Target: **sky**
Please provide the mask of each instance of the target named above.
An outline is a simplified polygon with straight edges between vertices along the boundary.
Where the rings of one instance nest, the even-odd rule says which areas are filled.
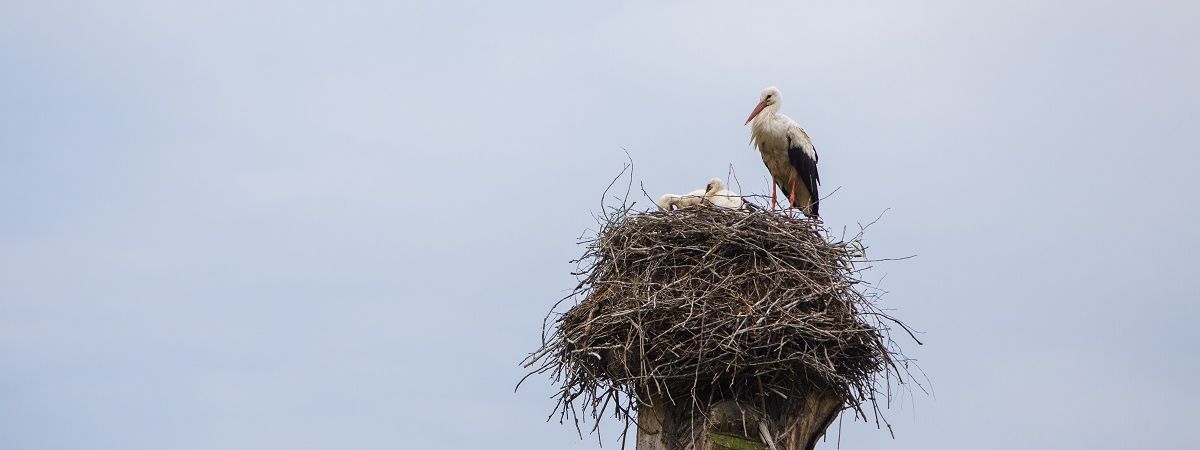
[[[807,128],[820,154],[824,221],[836,230],[884,216],[865,237],[873,257],[917,257],[878,265],[867,276],[888,291],[881,304],[922,332],[923,346],[905,345],[929,376],[932,393],[900,396],[888,412],[896,437],[848,416],[835,431],[843,448],[950,449],[1176,449],[1200,442],[1197,332],[1200,225],[1196,124],[1200,109],[1200,3],[1192,1],[642,2],[216,2],[0,2],[0,447],[18,449],[598,448],[597,440],[551,420],[550,380],[536,377],[514,393],[524,355],[538,347],[542,315],[575,284],[569,261],[583,251],[574,242],[594,224],[602,190],[630,157],[648,193],[687,192],[735,168],[741,193],[767,194],[770,182],[742,123],[767,85],[783,90],[782,110]],[[603,448],[614,448],[615,423],[605,422]]]

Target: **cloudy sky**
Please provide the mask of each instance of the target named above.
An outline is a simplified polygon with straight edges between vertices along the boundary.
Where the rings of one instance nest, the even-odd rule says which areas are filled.
[[[840,428],[842,448],[1110,449],[1187,447],[1200,441],[1197,332],[1200,226],[1196,121],[1200,114],[1200,6],[1196,1],[828,2],[346,2],[219,2],[6,2],[0,5],[0,447],[18,449],[596,448],[596,442],[545,418],[552,405],[548,380],[536,379],[514,394],[523,355],[537,346],[542,314],[571,287],[575,239],[590,225],[602,191],[630,154],[649,193],[689,191],[734,167],[745,193],[767,193],[766,173],[742,123],[768,84],[782,88],[785,112],[806,126],[820,152],[827,224],[850,228],[888,211],[867,237],[875,257],[919,256],[879,267],[870,275],[889,291],[883,303],[924,333],[925,346],[909,349],[932,379],[933,395],[905,396],[890,412],[897,437],[847,418]]]

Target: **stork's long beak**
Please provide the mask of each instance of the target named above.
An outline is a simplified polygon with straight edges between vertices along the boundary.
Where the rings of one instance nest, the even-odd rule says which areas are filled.
[[[744,125],[749,124],[749,122],[755,118],[767,105],[766,100],[760,101],[746,121]]]

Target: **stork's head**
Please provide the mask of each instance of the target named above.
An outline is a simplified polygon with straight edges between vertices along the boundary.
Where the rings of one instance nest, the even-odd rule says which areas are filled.
[[[715,177],[710,179],[706,187],[705,192],[706,194],[711,195],[715,193],[725,189],[724,181],[719,178]]]
[[[662,210],[667,211],[672,210],[676,203],[679,197],[678,195],[670,194],[666,194],[661,196],[656,205]]]
[[[748,124],[765,109],[769,108],[775,108],[772,110],[777,110],[781,102],[781,93],[778,88],[772,86],[763,90],[760,96],[760,101],[744,124]]]

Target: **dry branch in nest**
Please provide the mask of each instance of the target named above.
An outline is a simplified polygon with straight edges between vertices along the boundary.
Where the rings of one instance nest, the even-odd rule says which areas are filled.
[[[702,207],[638,213],[624,207],[609,210],[595,238],[585,241],[586,252],[577,262],[581,281],[567,298],[578,302],[560,315],[552,309],[541,347],[525,360],[532,374],[545,373],[559,386],[556,411],[561,420],[597,419],[611,412],[628,427],[635,408],[656,402],[693,405],[691,421],[710,412],[711,405],[731,401],[755,406],[758,413],[779,416],[817,393],[834,398],[833,412],[848,408],[864,419],[881,420],[879,402],[889,397],[893,383],[903,383],[909,378],[907,361],[889,337],[890,327],[904,325],[877,309],[874,291],[858,277],[868,263],[860,235],[832,242],[819,221],[759,209],[751,212]]]

